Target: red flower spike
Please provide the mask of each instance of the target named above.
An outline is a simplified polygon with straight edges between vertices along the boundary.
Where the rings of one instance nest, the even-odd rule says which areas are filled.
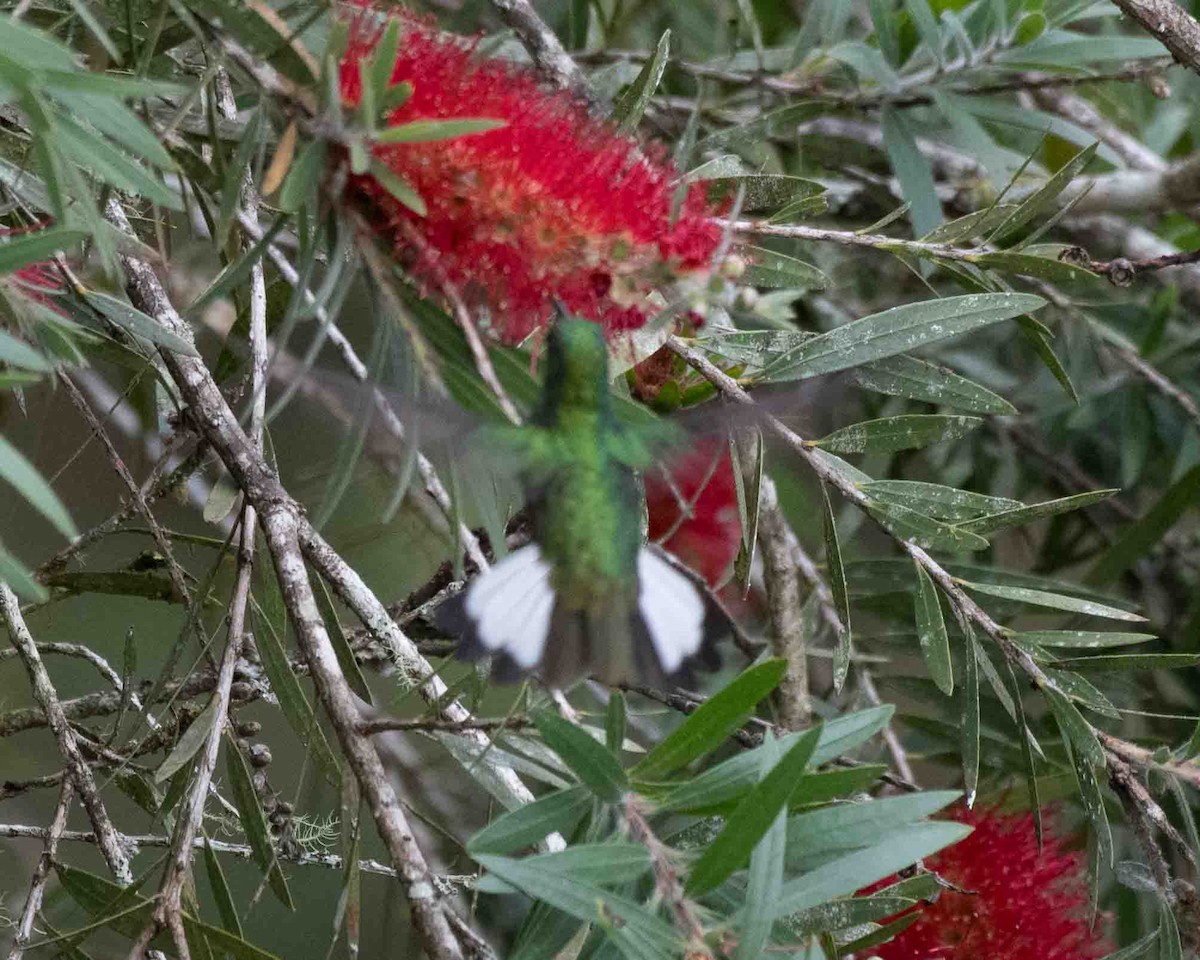
[[[644,482],[649,518],[648,538],[654,542],[666,536],[663,547],[700,574],[712,587],[723,581],[738,552],[741,539],[741,528],[733,466],[729,452],[720,441],[705,441],[662,468],[670,472],[670,484],[658,467],[646,472]]]
[[[644,299],[654,288],[686,274],[707,269],[722,238],[699,185],[689,190],[672,219],[678,174],[658,150],[648,150],[591,115],[571,95],[546,90],[530,69],[478,56],[471,46],[406,18],[391,83],[410,82],[413,94],[385,119],[389,127],[421,119],[482,118],[504,121],[504,127],[441,141],[374,146],[374,155],[416,190],[428,209],[423,218],[402,205],[371,175],[351,177],[349,189],[370,211],[377,230],[393,242],[417,276],[435,287],[451,282],[471,305],[489,307],[493,334],[507,342],[518,342],[550,320],[554,297],[576,314],[603,324],[610,333],[640,328],[653,310]],[[374,51],[380,34],[363,13],[354,24],[340,71],[341,96],[348,107],[356,106],[362,93],[362,64]],[[423,241],[419,250],[405,240],[405,222],[420,231]]]
[[[1063,840],[1046,829],[1042,851],[1038,851],[1031,814],[1003,814],[996,806],[970,810],[955,808],[952,818],[975,827],[972,835],[925,860],[925,865],[966,893],[944,889],[935,903],[920,908],[920,918],[890,941],[870,951],[883,960],[1096,960],[1114,949],[1102,931],[1092,929],[1084,854],[1064,848]],[[872,892],[895,881],[893,877],[872,888]]]
[[[2,278],[2,282],[22,296],[57,310],[53,297],[64,290],[64,283],[54,264],[49,261],[40,261],[24,265]],[[47,224],[37,224],[28,228],[0,227],[0,237],[17,236],[33,232]]]

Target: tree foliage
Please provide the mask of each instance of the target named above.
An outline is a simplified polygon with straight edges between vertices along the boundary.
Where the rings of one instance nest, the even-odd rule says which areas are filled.
[[[358,4],[25,0],[0,14],[0,481],[0,614],[13,646],[0,655],[0,882],[14,955],[371,956],[421,949],[432,958],[905,957],[940,946],[953,957],[973,919],[988,950],[1018,949],[1003,891],[1054,921],[1049,957],[1180,957],[1195,951],[1200,633],[1193,506],[1200,491],[1200,369],[1197,365],[1200,31],[1187,4],[1033,0],[810,0],[804,3],[475,0],[400,13]],[[505,451],[478,444],[475,423],[520,423],[538,403],[542,342],[556,304],[606,327],[617,415],[651,430],[661,417],[709,424],[690,449],[644,472],[649,529],[735,616],[722,670],[692,689],[503,687],[453,658],[436,609],[530,532]]]

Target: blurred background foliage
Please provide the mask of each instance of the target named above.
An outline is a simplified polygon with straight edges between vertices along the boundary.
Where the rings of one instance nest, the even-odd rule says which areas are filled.
[[[375,738],[441,892],[505,957],[747,955],[773,938],[782,956],[887,955],[890,918],[938,891],[935,874],[908,869],[966,831],[934,817],[962,792],[1022,812],[1036,795],[1065,846],[1083,851],[1092,895],[1120,957],[1194,952],[1200,728],[1200,547],[1192,508],[1200,494],[1200,366],[1197,356],[1200,77],[1111,3],[1074,0],[675,0],[565,0],[535,10],[579,68],[594,112],[613,115],[714,197],[739,264],[687,289],[681,348],[731,374],[811,444],[798,451],[778,429],[737,447],[735,559],[715,579],[747,636],[792,665],[727,648],[724,670],[692,691],[511,690],[454,661],[423,606],[521,530],[512,478],[485,457],[461,458],[436,425],[406,421],[417,441],[401,447],[367,416],[361,379],[421,410],[430,368],[476,417],[499,419],[501,406],[437,284],[411,280],[360,227],[373,212],[343,189],[347,163],[411,210],[423,201],[372,153],[389,114],[343,104],[336,77],[351,13],[313,2],[23,0],[0,16],[0,390],[0,578],[14,588],[120,832],[170,838],[203,740],[225,717],[206,712],[234,588],[238,491],[157,350],[200,355],[245,420],[255,395],[246,361],[258,282],[267,331],[292,355],[268,389],[266,457],[326,537],[393,613],[450,688],[422,701],[342,597],[325,608],[353,687],[382,715],[426,724]],[[193,954],[410,956],[421,939],[378,840],[312,689],[264,552],[249,613],[258,653],[242,662],[203,833],[238,849],[199,856],[184,906],[210,927],[188,929]],[[0,895],[16,936],[40,842],[18,828],[51,822],[62,763],[16,655],[0,658],[0,839]],[[124,956],[150,911],[114,899],[112,868],[88,842],[62,840],[33,943],[87,930],[29,952]],[[477,38],[478,54],[554,70],[524,3],[448,0],[410,5],[427,27]],[[716,392],[703,372],[668,350],[613,386],[666,414]],[[488,762],[511,767],[540,800],[496,792],[444,708],[456,696],[485,726]],[[537,394],[535,343],[491,347],[497,376],[523,413]],[[130,257],[153,266],[195,337],[194,346],[130,287]],[[166,850],[147,841],[133,863],[140,897],[155,895]],[[779,634],[780,576],[804,604],[788,638]],[[149,496],[159,539],[112,465],[117,458]],[[189,677],[204,679],[154,709],[155,729],[138,703]],[[651,323],[624,366],[659,349],[669,329]],[[793,569],[781,572],[762,554],[782,541]],[[828,372],[848,373],[831,389],[794,386]],[[527,853],[557,830],[573,849]],[[795,710],[797,657],[812,701]],[[861,893],[905,869],[899,888]]]

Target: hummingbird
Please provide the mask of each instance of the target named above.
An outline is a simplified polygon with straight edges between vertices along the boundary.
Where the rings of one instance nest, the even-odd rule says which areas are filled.
[[[656,451],[679,431],[664,419],[645,427],[628,427],[618,418],[609,386],[607,341],[599,324],[566,316],[561,311],[548,336],[543,387],[539,402],[525,425],[505,429],[505,442],[521,459],[520,481],[532,521],[532,543],[516,549],[439,608],[438,626],[461,639],[458,655],[465,660],[492,656],[495,678],[507,682],[537,671],[549,686],[562,688],[587,675],[611,685],[647,683],[658,687],[687,680],[695,666],[716,670],[721,660],[714,644],[727,628],[727,617],[711,596],[640,539],[641,495],[636,473],[653,464]]]

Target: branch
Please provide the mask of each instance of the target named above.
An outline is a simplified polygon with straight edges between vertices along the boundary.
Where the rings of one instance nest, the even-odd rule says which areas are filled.
[[[519,38],[540,72],[554,87],[569,90],[594,106],[594,99],[587,81],[579,67],[572,59],[554,33],[539,16],[529,0],[490,0],[490,4],[502,20]]]
[[[123,841],[113,825],[104,806],[90,768],[86,763],[33,639],[23,619],[17,597],[6,583],[0,582],[0,615],[6,623],[10,637],[20,656],[32,683],[34,696],[53,732],[66,767],[99,839],[100,849],[116,881],[123,886],[129,885],[133,879]]]
[[[61,786],[58,801],[51,824],[44,832],[44,846],[36,866],[24,907],[15,928],[12,946],[7,960],[20,960],[33,935],[35,919],[41,908],[46,884],[56,856],[58,843],[65,830],[74,792],[70,779],[64,779]],[[4,835],[1,827],[0,835]]]
[[[1178,62],[1200,73],[1200,24],[1178,4],[1170,0],[1112,0],[1115,6],[1139,23],[1168,49]]]
[[[428,868],[381,762],[369,739],[357,733],[358,709],[355,697],[340,669],[309,582],[300,545],[300,531],[307,526],[300,509],[267,466],[241,428],[201,358],[162,351],[162,356],[168,371],[191,410],[192,419],[224,463],[246,499],[258,513],[276,569],[285,604],[321,700],[391,858],[402,879],[415,928],[428,954],[436,960],[460,960],[462,953],[443,912],[443,906],[430,881]],[[191,331],[170,302],[156,275],[145,263],[126,253],[121,257],[132,302],[157,322],[190,343]],[[105,214],[120,231],[133,235],[127,218],[118,201],[110,199]]]

